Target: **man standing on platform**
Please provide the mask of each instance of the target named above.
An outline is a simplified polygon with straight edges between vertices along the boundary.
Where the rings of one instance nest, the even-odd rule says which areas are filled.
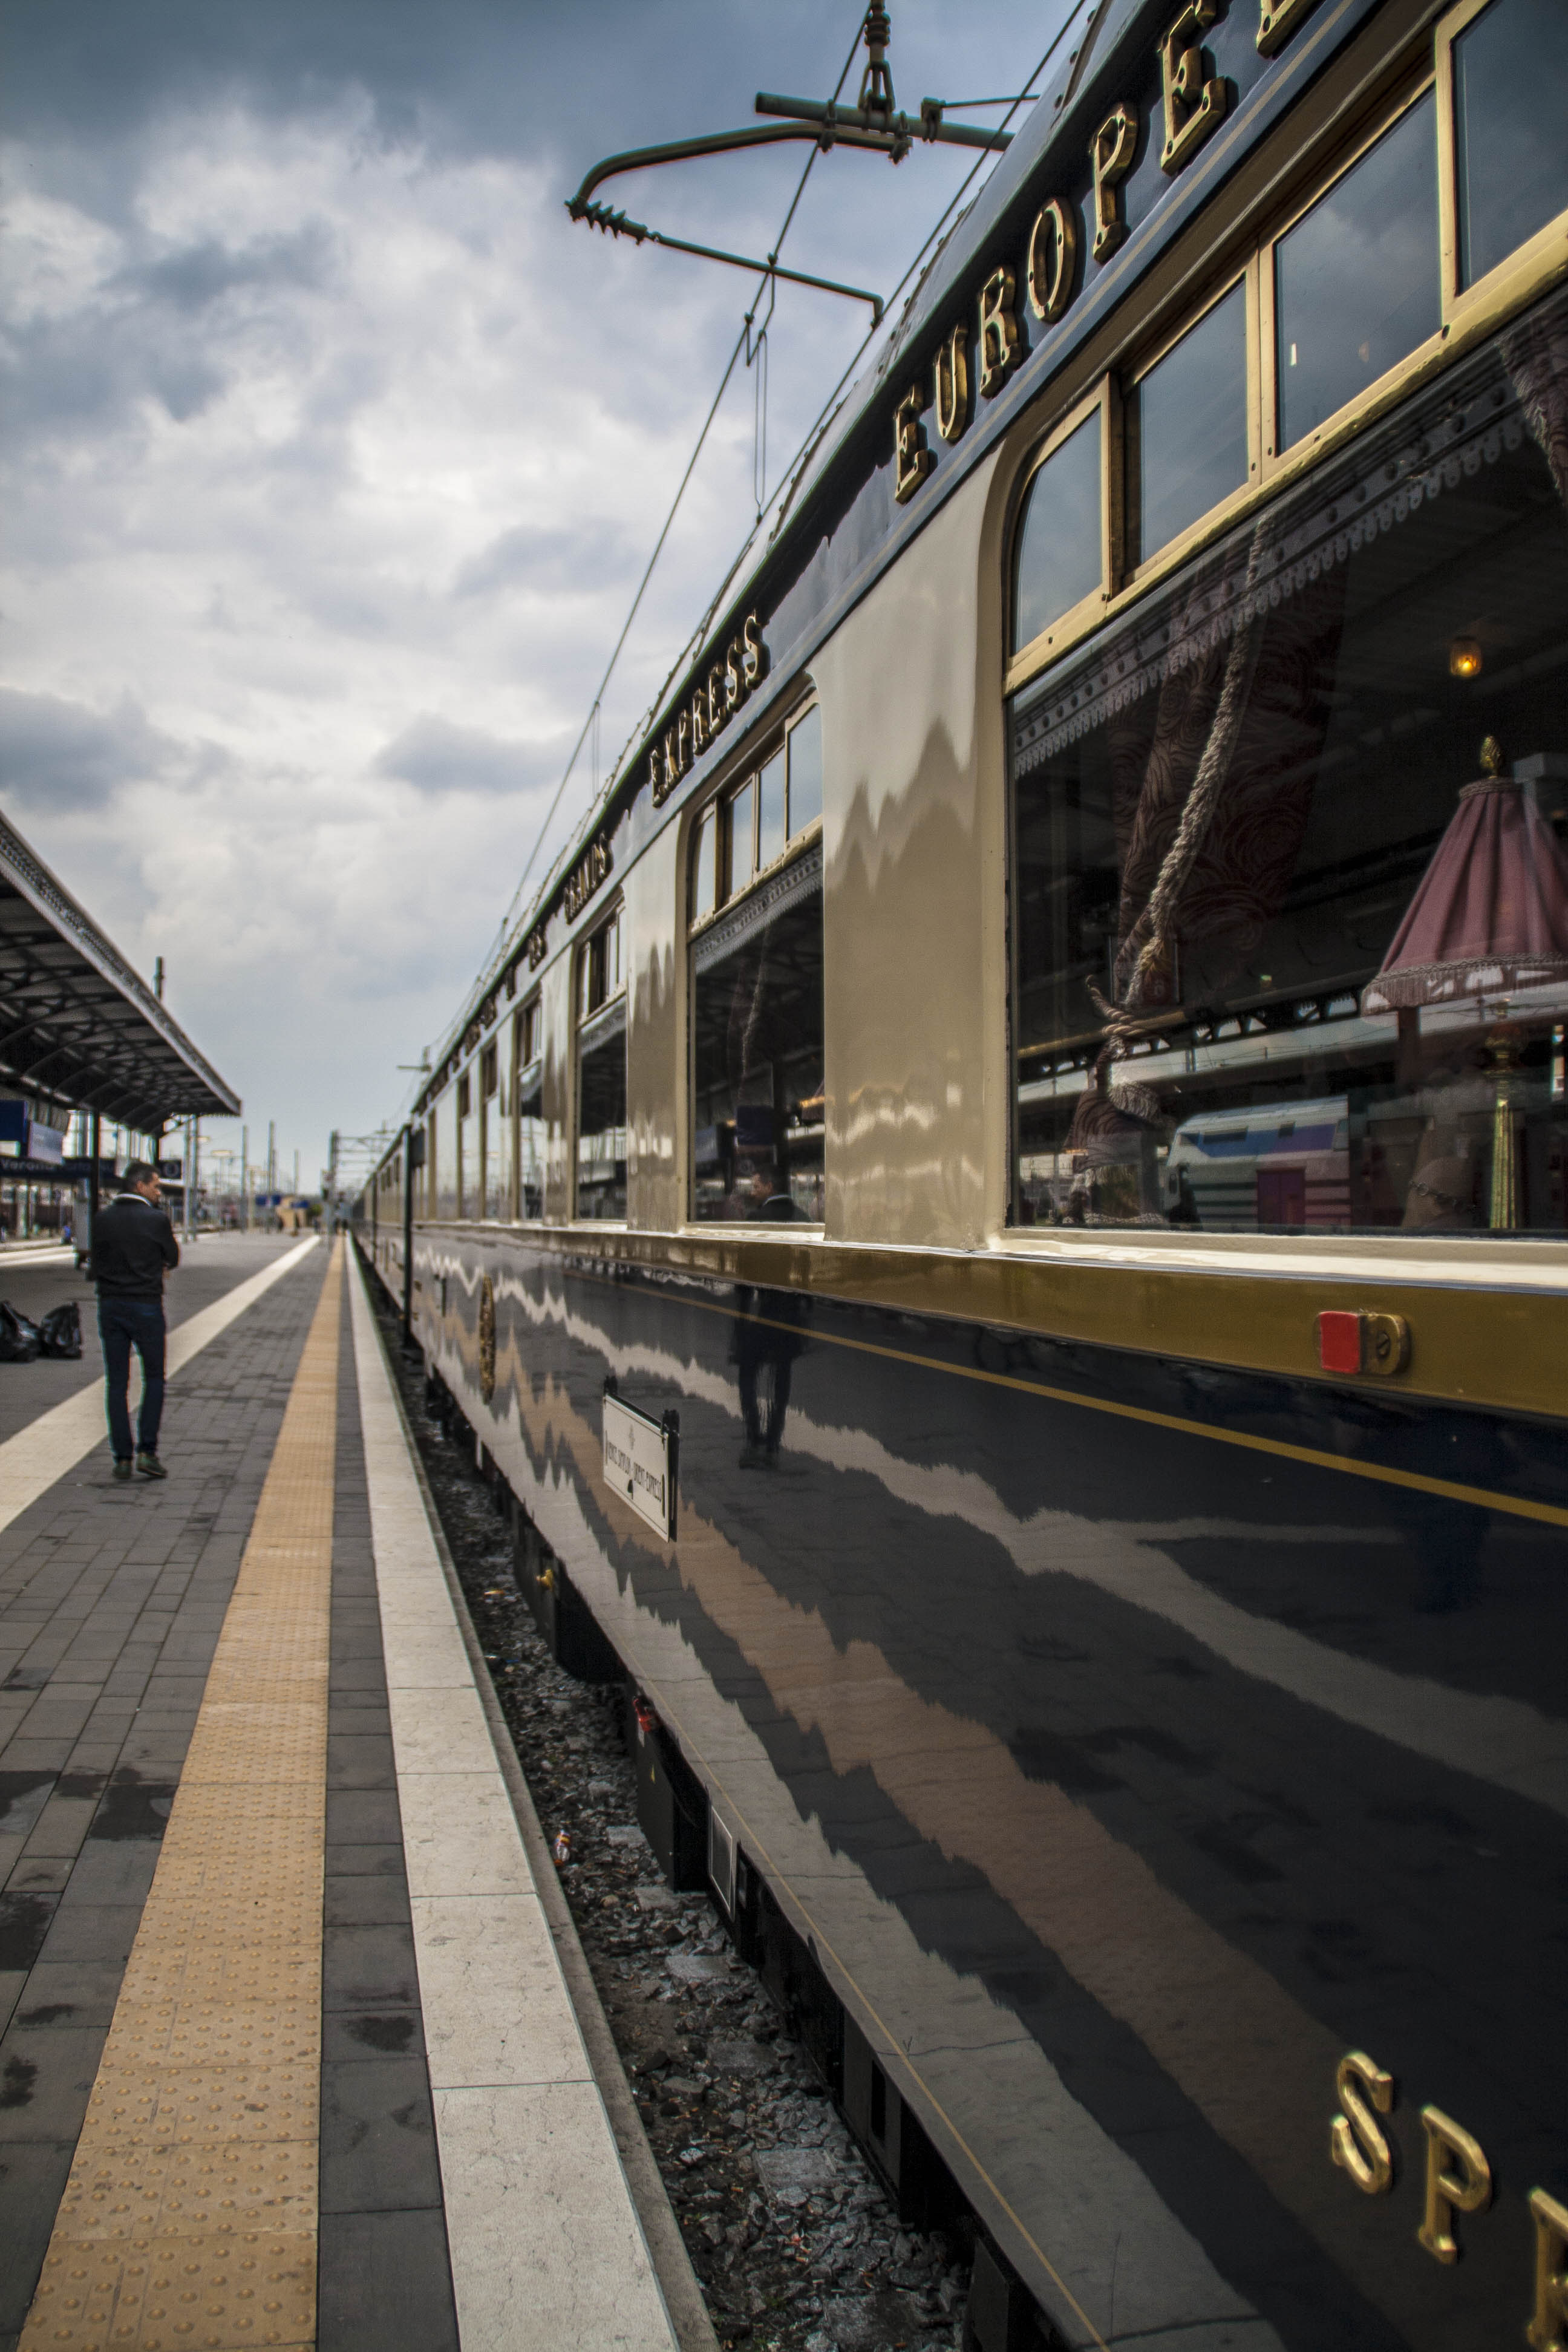
[[[97,1215],[91,1238],[91,1271],[98,1296],[98,1318],[105,1371],[107,1413],[116,1481],[130,1481],[134,1471],[153,1480],[168,1475],[156,1453],[164,1391],[165,1324],[163,1293],[167,1272],[179,1264],[179,1248],[162,1200],[157,1170],[144,1162],[131,1161],[121,1177],[119,1196]],[[132,1349],[141,1357],[143,1384],[134,1458],[127,1398]]]

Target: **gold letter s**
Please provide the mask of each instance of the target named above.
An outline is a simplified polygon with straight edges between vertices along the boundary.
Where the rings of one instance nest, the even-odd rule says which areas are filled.
[[[742,676],[747,691],[753,690],[761,681],[765,667],[765,651],[760,636],[758,615],[754,611],[747,615],[743,624],[741,641],[742,651]]]
[[[1359,2189],[1369,2196],[1386,2193],[1393,2181],[1392,2151],[1387,2138],[1374,2118],[1373,2110],[1386,2116],[1394,2105],[1394,2080],[1363,2052],[1354,2051],[1342,2059],[1337,2069],[1336,2088],[1342,2110],[1331,2126],[1331,2152],[1333,2162],[1346,2171]]]

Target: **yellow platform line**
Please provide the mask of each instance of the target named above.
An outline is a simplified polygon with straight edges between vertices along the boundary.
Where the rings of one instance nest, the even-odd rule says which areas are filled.
[[[342,1244],[333,1250],[235,1585],[33,2305],[21,2337],[21,2352],[236,2352],[257,2345],[305,2352],[315,2345],[322,1917],[331,1545]]]

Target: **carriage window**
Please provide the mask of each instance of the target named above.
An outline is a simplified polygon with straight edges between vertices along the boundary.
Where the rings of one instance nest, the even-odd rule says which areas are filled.
[[[717,875],[720,811],[716,803],[703,814],[696,827],[693,840],[691,908],[693,919],[700,919],[712,912],[718,901],[718,879]]]
[[[1472,285],[1568,206],[1568,43],[1564,43],[1562,0],[1495,0],[1460,33],[1453,47],[1461,286]]]
[[[1129,563],[1136,567],[1246,483],[1248,471],[1246,287],[1238,283],[1131,387],[1125,407],[1126,500]]]
[[[458,1214],[468,1219],[480,1216],[481,1180],[479,1129],[473,1089],[473,1066],[458,1077],[457,1094],[458,1125]]]
[[[1274,248],[1279,446],[1286,449],[1303,438],[1440,329],[1435,99],[1429,90],[1278,241]]]
[[[458,1132],[452,1089],[448,1088],[430,1114],[431,1135],[427,1151],[427,1181],[431,1196],[429,1213],[438,1220],[452,1220],[459,1215]]]
[[[542,1113],[541,1003],[537,997],[515,1017],[517,1214],[523,1219],[537,1220],[542,1217],[545,1155],[545,1131]]]
[[[500,1082],[500,1037],[494,1037],[481,1048],[479,1066],[479,1091],[480,1216],[489,1221],[510,1219],[511,1185],[511,1126],[507,1088]]]
[[[1029,686],[1013,703],[1016,1220],[1097,1227],[1563,1234],[1568,1228],[1568,714],[1561,687],[1568,628],[1568,478],[1557,437],[1535,424],[1568,404],[1568,300],[1558,297],[1464,362]],[[1409,494],[1410,449],[1424,452],[1420,499]]]
[[[762,767],[757,782],[758,805],[758,866],[764,869],[783,854],[787,841],[785,754],[782,749]]]
[[[624,1219],[626,1210],[626,1086],[625,993],[621,971],[621,920],[618,909],[578,950],[578,1101],[576,1213],[579,1218]]]
[[[1101,422],[1098,408],[1038,467],[1028,488],[1017,532],[1012,647],[1015,652],[1030,643],[1101,583],[1102,569],[1100,504]]]
[[[579,991],[579,1019],[587,1019],[618,992],[621,987],[621,924],[618,911],[580,947],[578,963]]]
[[[792,863],[739,888],[716,919],[698,930],[692,943],[693,1089],[693,1217],[784,1223],[822,1219],[824,1151],[821,845],[813,841]],[[738,796],[732,806],[759,807],[763,820],[799,833],[820,812],[820,731],[815,710],[793,730],[788,744]],[[784,814],[787,765],[788,815]],[[763,866],[772,862],[759,845]]]
[[[754,785],[750,781],[734,793],[728,803],[728,875],[724,895],[727,898],[748,886],[755,870]]]
[[[788,768],[788,829],[791,839],[803,833],[823,814],[823,769],[820,707],[813,707],[790,732],[787,744]]]

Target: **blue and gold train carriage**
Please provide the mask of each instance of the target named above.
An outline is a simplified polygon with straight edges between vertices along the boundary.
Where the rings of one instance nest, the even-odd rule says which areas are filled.
[[[630,1684],[670,1867],[702,1876],[807,2032],[845,2112],[911,2216],[964,2208],[980,2231],[975,2342],[1151,2347],[1482,2349],[1568,2343],[1568,16],[1558,0],[1113,0],[1081,10],[1038,104],[846,411],[778,535],[608,801],[477,988],[360,1214],[363,1243],[514,1502],[558,1641]]]

